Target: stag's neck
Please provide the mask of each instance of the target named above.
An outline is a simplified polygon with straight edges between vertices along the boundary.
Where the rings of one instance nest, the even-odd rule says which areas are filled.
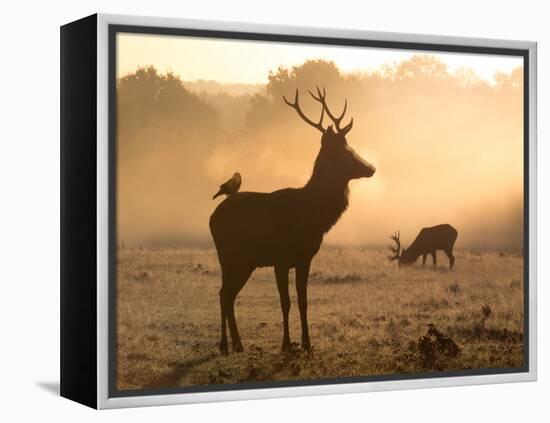
[[[348,199],[349,191],[347,182],[338,182],[329,178],[323,178],[314,173],[303,189],[306,194],[308,199],[308,203],[311,207],[311,224],[313,225],[324,233],[328,232],[333,225],[337,222],[348,206]]]

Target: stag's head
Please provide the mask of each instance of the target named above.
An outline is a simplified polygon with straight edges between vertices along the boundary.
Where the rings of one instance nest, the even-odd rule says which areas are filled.
[[[325,89],[321,90],[317,86],[317,96],[310,91],[310,95],[323,106],[322,107],[319,121],[315,122],[308,118],[302,111],[299,104],[299,94],[298,89],[296,90],[294,102],[290,102],[283,96],[285,103],[295,109],[300,117],[307,123],[317,129],[322,133],[321,142],[321,148],[316,163],[316,170],[326,175],[333,179],[346,183],[353,179],[367,177],[371,177],[375,172],[375,167],[359,156],[347,143],[346,136],[352,128],[353,124],[353,117],[347,125],[341,128],[341,122],[344,117],[347,107],[347,101],[346,99],[342,113],[337,117],[331,113],[326,103],[326,94]],[[323,121],[325,113],[334,124],[323,127]]]
[[[399,265],[406,265],[411,264],[415,261],[408,256],[406,248],[401,249],[400,242],[400,233],[401,232],[397,231],[393,234],[388,237],[395,242],[396,246],[389,245],[388,248],[393,255],[388,256],[388,260],[391,261],[397,260]]]

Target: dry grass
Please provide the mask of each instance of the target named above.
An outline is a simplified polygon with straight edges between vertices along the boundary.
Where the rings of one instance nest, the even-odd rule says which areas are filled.
[[[323,248],[313,262],[308,291],[310,332],[313,352],[305,353],[296,348],[291,353],[281,354],[282,318],[273,272],[271,268],[257,269],[237,299],[236,313],[245,352],[224,357],[218,355],[220,269],[214,250],[183,249],[165,250],[130,249],[119,250],[117,315],[118,325],[118,388],[122,390],[212,384],[390,374],[438,370],[520,367],[523,362],[523,256],[493,252],[457,251],[454,271],[447,270],[448,262],[443,254],[438,254],[440,269],[432,270],[430,257],[425,270],[418,265],[403,270],[385,260],[386,252],[380,250]],[[430,323],[456,343],[461,352],[455,356],[424,357],[418,346]],[[291,288],[291,340],[301,339],[295,291]]]

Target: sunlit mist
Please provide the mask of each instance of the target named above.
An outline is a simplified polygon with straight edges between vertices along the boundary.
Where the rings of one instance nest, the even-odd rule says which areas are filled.
[[[523,241],[523,61],[518,57],[341,47],[126,34],[117,35],[117,232],[118,244],[150,246],[212,246],[208,225],[209,216],[222,199],[211,200],[220,185],[236,172],[242,173],[241,191],[267,191],[304,185],[310,176],[320,144],[320,133],[303,122],[281,97],[293,97],[297,87],[304,112],[314,120],[320,115],[319,104],[307,93],[318,85],[326,89],[328,104],[338,114],[347,98],[346,123],[352,116],[355,124],[346,139],[350,145],[378,170],[373,177],[350,182],[350,207],[326,237],[327,245],[384,246],[390,233],[399,228],[404,246],[411,242],[422,227],[450,222],[458,231],[457,247],[520,249]]]

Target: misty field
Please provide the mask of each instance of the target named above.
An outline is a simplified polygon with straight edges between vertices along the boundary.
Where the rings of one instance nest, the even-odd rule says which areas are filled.
[[[523,257],[516,254],[492,251],[455,250],[455,268],[449,272],[447,257],[438,252],[438,269],[434,270],[429,256],[424,270],[419,263],[405,270],[386,260],[386,250],[324,247],[313,260],[308,288],[308,311],[312,351],[304,352],[299,349],[301,334],[292,270],[290,324],[291,340],[296,343],[290,352],[281,354],[282,332],[282,317],[273,269],[267,268],[256,270],[237,298],[236,315],[245,351],[223,357],[218,352],[220,332],[219,290],[222,283],[215,249],[119,249],[117,275],[117,388],[121,390],[199,385],[401,374],[443,370],[520,367],[523,363]]]

